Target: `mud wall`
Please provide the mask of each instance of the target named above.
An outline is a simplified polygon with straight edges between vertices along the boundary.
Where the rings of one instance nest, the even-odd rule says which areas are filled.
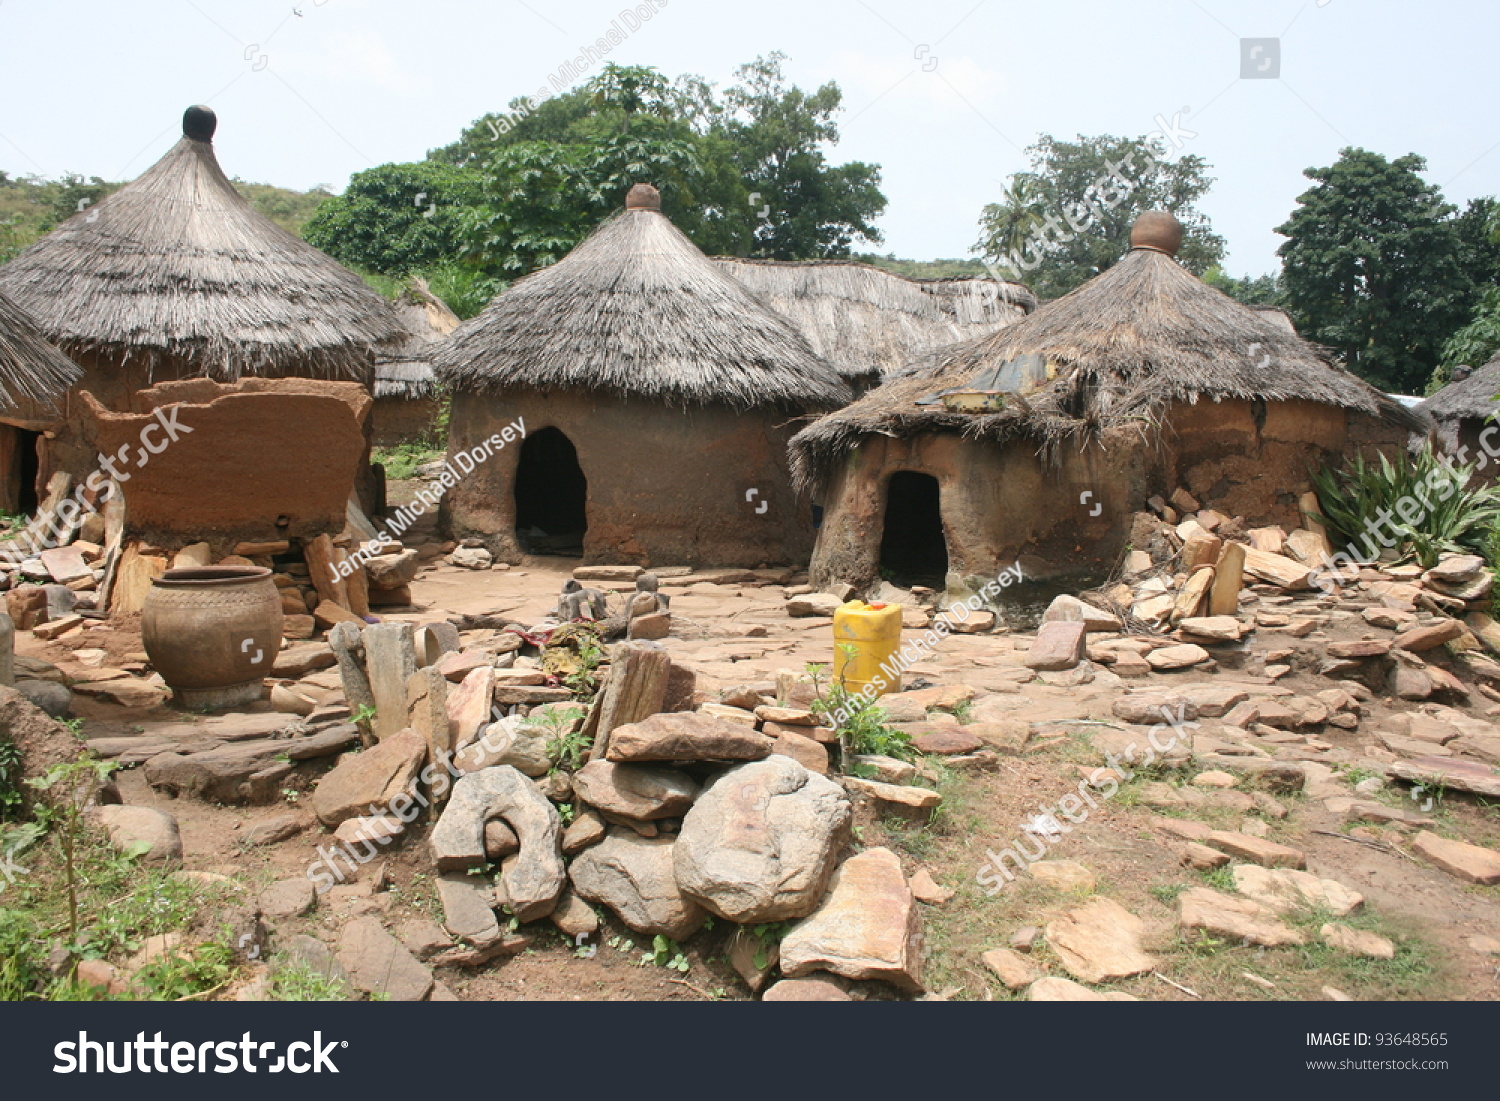
[[[583,394],[513,394],[507,396],[455,394],[450,419],[449,454],[472,448],[521,418],[528,436],[552,426],[571,440],[588,485],[585,561],[600,564],[681,565],[753,568],[806,562],[812,544],[811,509],[792,495],[785,444],[801,425],[789,415],[767,410],[739,411],[724,407],[670,408],[654,403]],[[445,497],[445,516],[455,538],[478,537],[503,561],[518,563],[523,555],[515,536],[515,477],[524,441],[517,440],[480,466]]]
[[[130,397],[134,412],[111,412],[86,393],[77,398],[90,413],[86,433],[91,472],[98,466],[97,454],[109,456],[120,474],[129,531],[166,547],[202,539],[230,542],[307,538],[343,530],[348,500],[367,446],[365,431],[372,400],[362,385],[298,379],[270,380],[247,379],[231,385],[199,380],[169,383],[139,391]]]
[[[1032,441],[991,442],[966,440],[954,434],[930,434],[907,439],[868,436],[842,468],[834,474],[823,496],[825,514],[811,566],[812,583],[819,586],[842,580],[862,587],[877,580],[889,480],[898,471],[912,471],[936,477],[950,572],[988,577],[1019,561],[1028,577],[1039,578],[1111,567],[1128,533],[1130,514],[1144,498],[1157,459],[1137,432],[1118,432],[1086,449],[1065,449],[1054,464],[1043,461]]]

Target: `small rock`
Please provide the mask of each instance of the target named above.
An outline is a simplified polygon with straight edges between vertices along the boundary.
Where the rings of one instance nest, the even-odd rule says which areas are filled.
[[[1056,620],[1042,624],[1027,656],[1025,664],[1030,668],[1038,670],[1062,670],[1074,668],[1083,657],[1087,627],[1083,622]]]
[[[390,1001],[422,1001],[433,987],[433,977],[428,969],[382,928],[379,921],[371,916],[352,919],[343,929],[338,947],[338,958],[350,977],[351,986],[364,992],[384,994]]]
[[[1096,877],[1090,869],[1076,862],[1043,860],[1031,863],[1027,869],[1028,873],[1039,882],[1055,890],[1062,892],[1072,891],[1091,892],[1096,888]]]
[[[1213,934],[1268,947],[1304,944],[1306,939],[1301,933],[1280,921],[1271,910],[1252,900],[1235,898],[1205,887],[1193,887],[1179,895],[1179,925],[1184,929],[1200,929]]]
[[[1226,854],[1196,842],[1186,842],[1181,851],[1181,862],[1186,866],[1199,870],[1208,870],[1221,867],[1229,862],[1230,857]]]
[[[137,852],[144,863],[180,864],[183,852],[181,837],[176,819],[170,814],[150,808],[115,804],[95,806],[86,811],[87,817],[105,829],[113,846],[122,852]]]
[[[984,952],[981,956],[981,962],[990,969],[1007,989],[1014,991],[1029,986],[1042,976],[1036,967],[1020,953],[1007,948],[1000,948]]]
[[[941,905],[952,899],[956,893],[952,890],[938,885],[926,868],[919,868],[911,878],[909,885],[914,896],[918,901],[933,905]]]
[[[286,840],[301,832],[305,826],[305,822],[295,814],[283,814],[262,821],[249,828],[243,836],[242,840],[245,845],[260,846],[278,843]]]
[[[1239,858],[1270,868],[1286,868],[1301,869],[1306,867],[1306,856],[1298,850],[1270,841],[1231,831],[1214,830],[1207,839],[1209,845]]]
[[[1395,958],[1395,946],[1391,941],[1371,932],[1353,929],[1338,923],[1326,923],[1320,928],[1319,935],[1323,942],[1336,949],[1355,955],[1388,960]]]
[[[278,881],[261,893],[257,901],[262,914],[271,919],[282,919],[300,916],[312,909],[316,902],[317,897],[314,883],[304,875]]]
[[[810,1001],[837,1002],[847,1002],[852,1000],[849,995],[836,981],[829,977],[810,976],[803,978],[782,979],[766,990],[761,1001],[774,1002]]]

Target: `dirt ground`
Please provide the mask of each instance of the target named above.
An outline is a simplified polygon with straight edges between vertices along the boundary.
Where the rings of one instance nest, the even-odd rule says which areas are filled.
[[[1048,674],[1033,680],[1023,663],[1031,634],[952,635],[906,676],[906,686],[967,685],[976,697],[956,718],[972,720],[971,709],[1032,724],[1033,736],[1019,754],[1000,756],[997,771],[952,770],[933,758],[923,764],[945,801],[929,824],[880,818],[862,806],[856,844],[887,844],[901,855],[909,876],[922,867],[956,895],[945,903],[924,906],[927,988],[937,996],[982,1000],[1014,997],[979,960],[1026,926],[1042,927],[1092,893],[1114,899],[1144,922],[1143,944],[1160,962],[1154,973],[1105,986],[1146,999],[1327,999],[1329,986],[1353,998],[1491,1000],[1500,992],[1500,938],[1500,887],[1468,884],[1410,854],[1411,831],[1392,826],[1352,829],[1312,794],[1276,793],[1287,817],[1146,806],[1152,780],[1186,785],[1198,768],[1139,776],[1054,846],[1047,859],[1081,863],[1095,875],[1095,887],[1060,892],[1022,876],[991,898],[975,879],[988,851],[1011,846],[1025,823],[1103,761],[1090,739],[1116,721],[1110,704],[1133,688],[1241,684],[1265,690],[1272,678],[1220,666],[1126,681],[1098,665],[1086,684]],[[1267,950],[1179,932],[1175,898],[1184,888],[1207,885],[1228,892],[1223,871],[1195,872],[1179,862],[1180,841],[1155,824],[1163,817],[1189,817],[1219,829],[1240,829],[1248,816],[1263,822],[1268,837],[1306,852],[1308,870],[1356,889],[1367,902],[1345,923],[1379,932],[1397,945],[1395,960],[1373,960],[1336,953],[1310,934],[1308,946]],[[437,977],[460,1000],[658,1000],[743,999],[752,995],[725,959],[728,922],[700,933],[683,946],[692,968],[685,974],[638,962],[648,942],[609,917],[597,943],[573,945],[545,921],[525,928],[532,946],[473,971],[444,968]],[[671,586],[674,633],[664,644],[676,660],[692,667],[706,699],[728,685],[774,681],[777,672],[831,660],[830,620],[788,618],[784,582],[717,584],[704,581]],[[180,822],[187,868],[231,876],[249,896],[278,879],[302,875],[330,836],[304,806],[325,761],[304,764],[273,807],[233,807],[170,799],[149,789],[138,769],[119,774],[124,801],[168,810]],[[420,622],[462,614],[501,614],[527,623],[542,620],[577,561],[538,558],[512,569],[469,572],[437,560],[413,583],[415,610],[387,617]],[[421,830],[364,871],[362,881],[334,888],[307,917],[277,924],[278,936],[308,932],[332,944],[342,923],[357,914],[378,913],[397,936],[407,923],[440,917]],[[105,648],[109,665],[141,659],[137,624],[122,619],[54,644],[18,637],[18,651],[76,670],[73,649]],[[1500,840],[1500,819],[1485,800],[1449,790],[1429,811],[1439,833],[1494,847]],[[149,714],[78,696],[84,738],[135,732],[152,723],[193,718],[167,708]],[[1417,706],[1376,696],[1366,701],[1358,730],[1323,727],[1317,736],[1355,762],[1391,710],[1410,711]],[[1370,634],[1362,621],[1334,618],[1325,631],[1301,640],[1264,627],[1248,638],[1248,651],[1311,646]],[[252,847],[240,841],[250,827],[291,810],[305,827],[285,843]],[[1334,683],[1300,666],[1273,683],[1301,698]],[[1067,974],[1042,940],[1028,958],[1043,974]],[[1400,785],[1372,798],[1411,810],[1421,810]],[[1499,707],[1477,690],[1464,713],[1483,718]],[[1334,765],[1345,795],[1358,772],[1348,762]],[[856,997],[894,997],[878,984],[856,984]]]

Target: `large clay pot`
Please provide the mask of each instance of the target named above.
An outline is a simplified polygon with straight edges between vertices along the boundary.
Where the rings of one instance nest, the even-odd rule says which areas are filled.
[[[263,694],[262,679],[269,675],[282,640],[283,620],[281,600],[269,569],[248,566],[172,569],[154,580],[143,606],[141,630],[144,647],[153,665],[185,706],[203,708],[230,707],[259,700]]]

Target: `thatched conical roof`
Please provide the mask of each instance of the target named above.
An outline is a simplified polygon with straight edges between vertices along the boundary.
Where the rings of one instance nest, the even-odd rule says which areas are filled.
[[[443,301],[432,294],[424,279],[415,278],[392,303],[398,316],[410,334],[404,342],[377,355],[374,370],[374,397],[417,399],[433,396],[436,386],[431,360],[442,342],[460,326],[461,321]]]
[[[44,338],[33,321],[16,305],[0,293],[0,411],[49,407],[82,377],[81,369]]]
[[[780,261],[717,257],[714,262],[772,309],[794,323],[813,349],[849,379],[889,374],[935,349],[1012,324],[1034,309],[1037,301],[1025,286],[984,278],[917,280],[853,261]]]
[[[1417,408],[1424,413],[1443,425],[1465,419],[1485,419],[1500,413],[1500,403],[1495,399],[1500,392],[1500,356],[1486,365],[1443,387]]]
[[[1132,420],[1151,421],[1171,403],[1229,399],[1304,400],[1376,415],[1415,432],[1422,430],[1426,420],[1334,364],[1325,351],[1295,335],[1284,323],[1233,300],[1183,269],[1163,247],[1139,244],[1116,264],[1069,294],[1045,304],[1023,321],[919,360],[858,401],[804,429],[792,442],[794,472],[801,487],[813,486],[866,435],[906,436],[942,430],[978,439],[1035,438],[1046,448]],[[931,398],[945,390],[966,388],[980,374],[997,370],[1022,355],[1040,355],[1056,375],[1031,392],[1009,396],[1004,411],[988,414],[951,411]]]
[[[384,299],[352,272],[255,211],[220,169],[211,142],[216,123],[208,107],[193,107],[184,116],[184,137],[155,165],[135,181],[67,221],[0,270],[0,289],[35,317],[45,334],[68,353],[96,353],[121,360],[175,361],[179,373],[231,380],[247,374],[366,377],[375,346],[404,336],[400,323]]]
[[[851,390],[833,367],[817,355],[789,321],[775,313],[712,262],[661,214],[654,188],[636,185],[625,207],[557,263],[521,279],[448,340],[433,362],[439,378],[459,390],[576,389],[683,405],[728,404],[736,407],[777,406],[832,409],[849,400]]]

